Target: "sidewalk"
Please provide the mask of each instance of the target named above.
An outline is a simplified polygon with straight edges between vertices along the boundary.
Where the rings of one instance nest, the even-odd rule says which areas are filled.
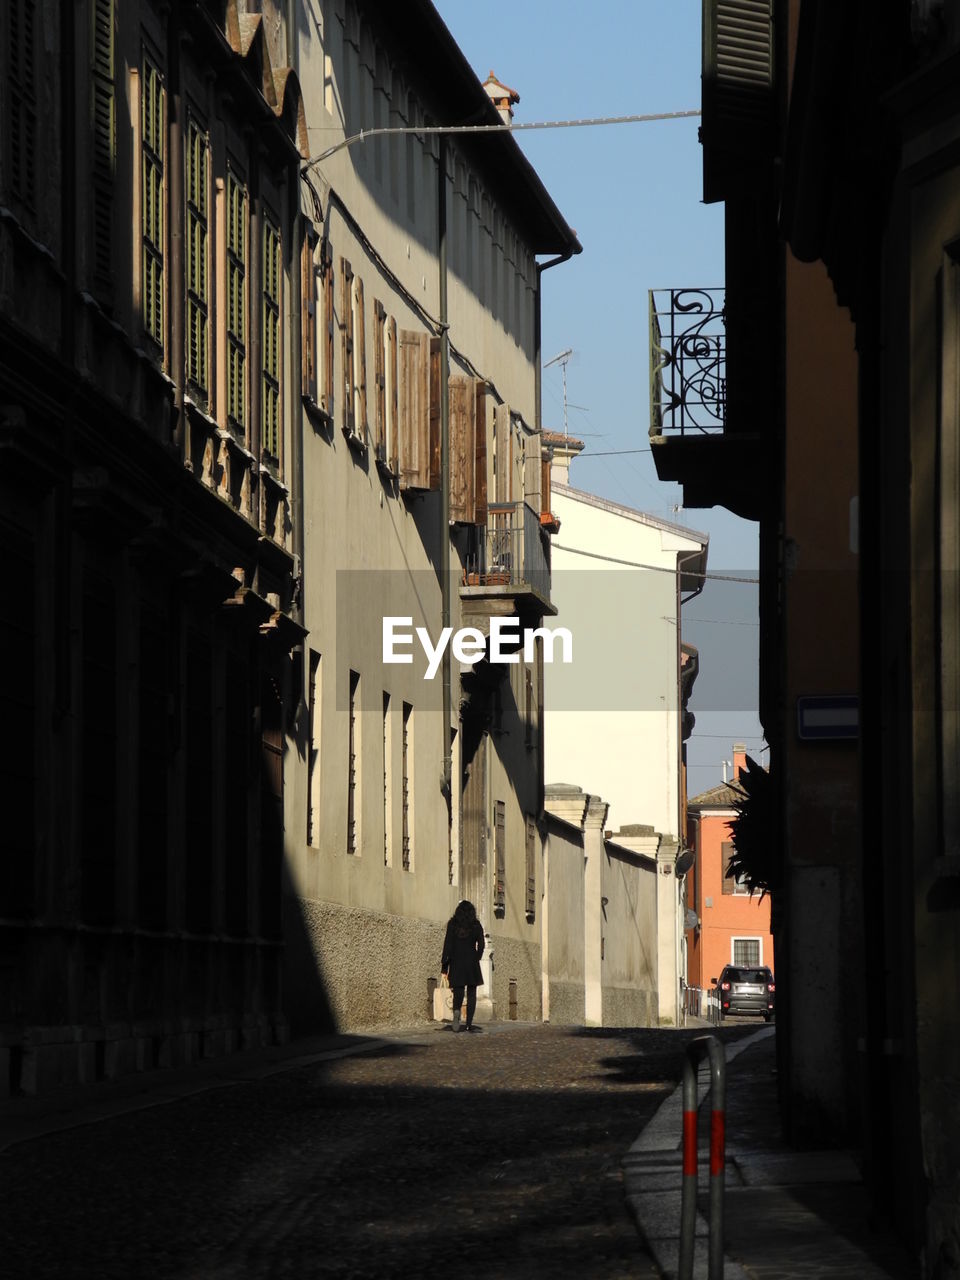
[[[775,1066],[775,1029],[771,1027],[727,1048],[726,1159],[724,1220],[725,1280],[917,1280],[920,1270],[896,1242],[881,1235],[870,1219],[870,1205],[856,1164],[850,1151],[793,1151],[782,1142],[777,1108]],[[623,1163],[626,1195],[641,1232],[666,1278],[676,1277],[679,1249],[682,1090],[678,1085],[631,1148]],[[708,1153],[702,1148],[698,1162],[701,1175],[694,1276],[707,1277],[707,1221]],[[704,1066],[700,1073],[699,1100],[706,1096],[708,1072]]]
[[[211,1090],[257,1080],[318,1062],[379,1050],[400,1038],[409,1043],[432,1032],[430,1023],[411,1031],[317,1036],[300,1039],[292,1043],[223,1056],[175,1068],[130,1075],[97,1084],[58,1090],[36,1097],[19,1097],[0,1101],[0,1152],[18,1143],[185,1098]]]

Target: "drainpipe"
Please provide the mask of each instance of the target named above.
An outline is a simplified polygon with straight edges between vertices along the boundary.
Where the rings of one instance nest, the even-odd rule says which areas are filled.
[[[449,519],[450,514],[449,463],[449,337],[447,279],[446,139],[441,133],[438,138],[438,238],[439,284],[440,374],[440,469],[441,473],[440,536],[439,556],[441,571],[442,628],[450,626],[451,606]],[[442,673],[442,771],[441,791],[447,799],[448,815],[448,830],[452,822],[452,760],[450,726],[452,703],[452,662],[449,644],[444,651]]]
[[[534,332],[535,405],[534,410],[536,431],[542,432],[542,331],[541,308],[541,276],[544,271],[568,261],[579,249],[571,246],[558,256],[543,263],[536,263]],[[545,788],[544,765],[543,686],[541,665],[538,681],[539,712],[538,721],[537,807],[539,815],[543,815]]]
[[[292,393],[288,398],[291,413],[290,434],[290,477],[292,546],[299,582],[294,583],[295,599],[293,613],[297,622],[303,624],[305,578],[303,567],[304,528],[302,350],[302,309],[300,256],[301,252],[302,222],[300,207],[300,157],[290,166],[288,179],[290,267],[287,296],[290,300],[290,364]],[[298,67],[297,8],[296,0],[285,0],[285,29],[287,64],[299,79]],[[301,679],[300,700],[304,700],[306,687],[305,653],[301,645],[300,660]]]

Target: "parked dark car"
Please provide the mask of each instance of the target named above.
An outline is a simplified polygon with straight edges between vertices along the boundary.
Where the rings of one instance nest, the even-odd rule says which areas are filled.
[[[732,1013],[759,1014],[768,1022],[773,1018],[775,1005],[775,984],[773,975],[769,967],[731,966],[724,967],[719,979],[713,979],[719,1001],[721,1018]]]

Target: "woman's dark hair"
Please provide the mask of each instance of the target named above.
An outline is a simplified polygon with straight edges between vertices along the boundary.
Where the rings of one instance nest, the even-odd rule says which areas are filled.
[[[462,900],[458,905],[455,911],[453,919],[457,924],[461,925],[472,924],[477,920],[477,914],[474,906],[469,900]]]

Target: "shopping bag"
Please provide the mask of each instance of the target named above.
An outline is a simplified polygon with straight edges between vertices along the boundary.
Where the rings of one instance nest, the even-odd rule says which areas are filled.
[[[453,1015],[453,993],[446,974],[442,974],[439,983],[433,993],[434,1009],[433,1016],[435,1021],[452,1021]]]

